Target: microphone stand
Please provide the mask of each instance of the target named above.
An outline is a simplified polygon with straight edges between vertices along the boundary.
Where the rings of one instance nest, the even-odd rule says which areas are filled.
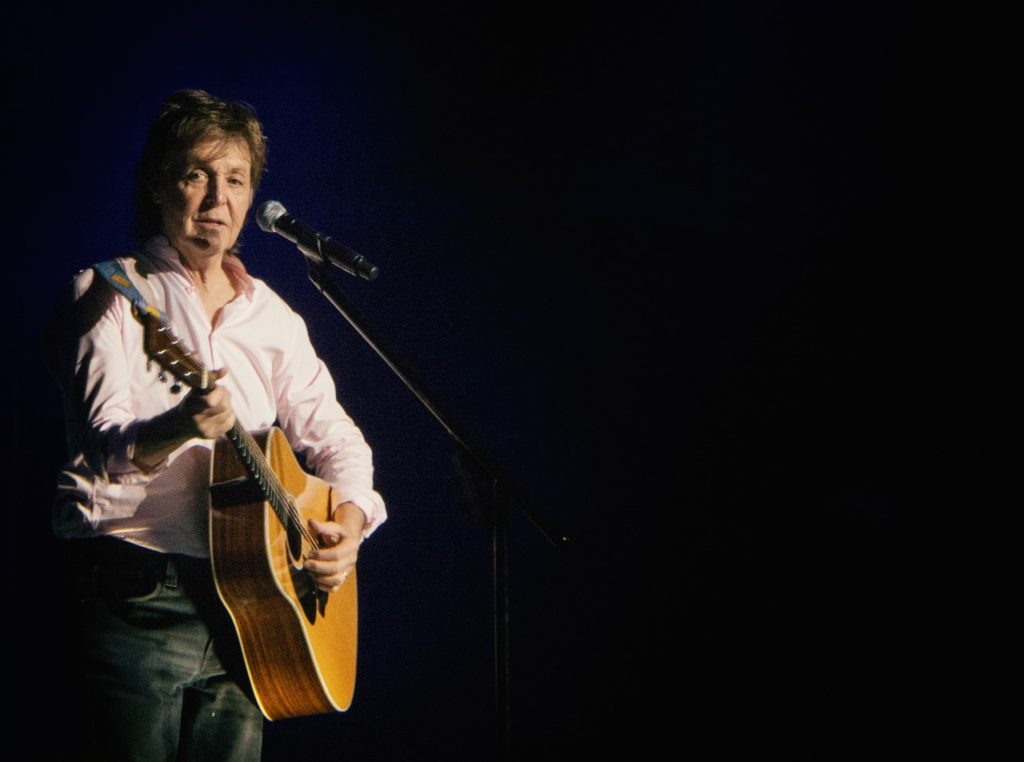
[[[351,302],[327,274],[326,262],[303,252],[307,262],[309,279],[437,420],[457,445],[459,462],[470,465],[487,485],[486,501],[490,504],[480,514],[490,517],[493,561],[495,691],[497,760],[509,760],[511,736],[510,719],[508,572],[508,505],[514,503],[544,537],[554,546],[564,545],[569,539],[557,530],[532,507],[529,498],[491,457],[464,432],[459,431],[430,398],[409,368],[403,367],[390,350],[386,350],[379,336],[365,321]]]

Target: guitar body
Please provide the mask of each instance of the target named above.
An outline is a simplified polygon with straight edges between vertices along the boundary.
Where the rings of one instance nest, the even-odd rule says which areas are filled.
[[[282,432],[275,427],[254,436],[281,486],[291,497],[299,520],[286,526],[249,474],[235,448],[225,440],[218,441],[214,450],[211,487],[210,539],[213,570],[218,592],[234,622],[255,696],[264,715],[270,720],[347,710],[353,698],[357,647],[357,588],[354,570],[338,592],[328,594],[317,590],[302,567],[301,557],[313,549],[300,535],[310,519],[329,520],[331,487],[302,469]]]

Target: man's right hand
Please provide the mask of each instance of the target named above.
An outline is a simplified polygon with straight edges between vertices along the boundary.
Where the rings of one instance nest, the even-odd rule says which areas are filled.
[[[206,392],[192,391],[176,406],[142,424],[137,435],[132,461],[141,471],[148,472],[160,465],[168,455],[191,438],[215,439],[230,431],[235,423],[235,415],[231,403],[230,392],[222,386],[216,385]],[[214,372],[215,381],[223,378],[227,371],[222,369]]]

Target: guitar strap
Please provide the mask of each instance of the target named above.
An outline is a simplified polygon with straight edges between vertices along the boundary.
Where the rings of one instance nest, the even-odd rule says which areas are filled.
[[[138,313],[147,313],[163,320],[162,312],[153,305],[153,291],[143,275],[138,272],[135,266],[135,259],[128,257],[120,257],[94,264],[93,268],[106,279],[108,283],[127,298],[132,305],[134,311]],[[144,290],[147,296],[142,295]]]
[[[132,314],[140,323],[144,323],[141,316],[145,314],[154,317],[167,328],[169,322],[164,314],[153,304],[156,300],[154,291],[144,275],[137,270],[135,258],[125,256],[93,264],[93,269],[101,275],[110,285],[127,298],[132,306]],[[177,381],[171,387],[171,391],[175,393],[181,388]],[[207,379],[207,372],[203,369],[201,378],[205,387]]]

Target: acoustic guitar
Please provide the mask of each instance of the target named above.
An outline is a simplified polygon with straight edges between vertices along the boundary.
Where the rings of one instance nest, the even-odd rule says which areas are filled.
[[[271,720],[348,710],[354,693],[357,640],[357,588],[355,570],[337,592],[329,594],[316,588],[302,561],[321,544],[318,536],[309,529],[309,519],[330,520],[331,488],[324,481],[302,470],[282,431],[276,427],[252,435],[236,422],[232,430],[215,444],[211,474],[210,546],[214,578],[219,594],[234,623],[255,697],[263,714]],[[148,356],[179,381],[202,394],[214,386],[214,376],[181,344],[158,313],[136,312],[144,327],[144,346]]]

